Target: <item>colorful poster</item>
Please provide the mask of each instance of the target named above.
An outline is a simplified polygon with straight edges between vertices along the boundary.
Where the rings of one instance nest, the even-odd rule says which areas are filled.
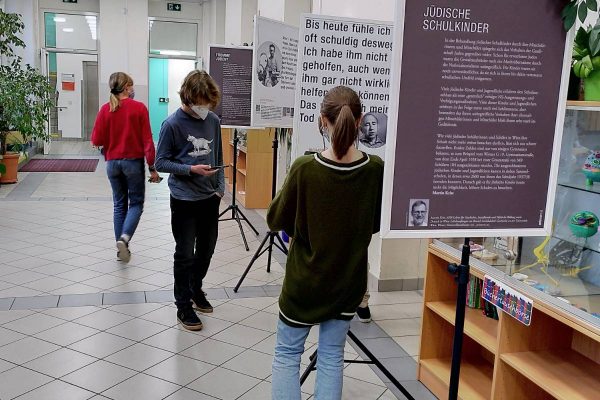
[[[440,0],[430,4],[415,0],[403,0],[398,3],[391,96],[390,128],[386,164],[382,233],[384,237],[422,237],[519,236],[544,235],[550,230],[570,64],[570,48],[565,48],[566,38],[560,15],[563,4],[554,0],[531,2],[504,0],[493,2],[462,0]]]
[[[484,276],[482,298],[487,301],[525,325],[530,326],[533,307],[533,301],[527,297],[500,282],[496,282],[491,276]]]
[[[389,23],[319,15],[305,14],[301,23],[298,53],[298,68],[296,80],[296,109],[294,119],[294,131],[292,151],[294,158],[302,155],[307,151],[320,151],[329,146],[329,137],[319,134],[318,123],[321,102],[329,89],[341,85],[351,87],[359,94],[363,107],[363,117],[359,132],[358,148],[370,154],[375,154],[384,158],[386,145],[392,47],[393,25]]]
[[[220,105],[213,111],[221,118],[221,126],[226,127],[249,127],[251,123],[252,65],[253,51],[252,47],[209,45],[209,51],[208,72],[220,87],[222,96]]]
[[[254,54],[252,89],[252,126],[275,127],[291,128],[293,124],[298,42],[299,28],[281,22],[262,17],[256,15],[254,29],[254,41],[256,50]]]

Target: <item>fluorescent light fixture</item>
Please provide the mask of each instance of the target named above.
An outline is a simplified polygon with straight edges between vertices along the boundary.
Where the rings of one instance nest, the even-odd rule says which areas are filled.
[[[74,32],[74,29],[72,28],[63,28],[62,31],[65,32],[69,33]]]
[[[182,53],[181,51],[169,50],[159,50],[159,53],[162,55],[182,55]]]
[[[54,17],[53,20],[55,22],[60,22],[58,23],[66,22],[66,18],[62,17]]]

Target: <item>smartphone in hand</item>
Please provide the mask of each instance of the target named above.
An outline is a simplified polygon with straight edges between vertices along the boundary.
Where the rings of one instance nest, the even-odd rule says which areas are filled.
[[[213,170],[221,169],[229,167],[229,165],[215,165],[217,166],[212,166],[208,169]]]
[[[150,179],[152,178],[148,178],[148,182],[151,183],[160,183],[163,179],[162,175],[161,177],[160,175],[158,181],[155,182]]]

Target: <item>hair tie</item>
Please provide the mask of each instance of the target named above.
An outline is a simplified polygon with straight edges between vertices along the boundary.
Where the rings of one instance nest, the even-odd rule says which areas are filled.
[[[117,95],[123,92],[123,89],[119,90],[115,88],[112,88],[110,92],[115,95]]]

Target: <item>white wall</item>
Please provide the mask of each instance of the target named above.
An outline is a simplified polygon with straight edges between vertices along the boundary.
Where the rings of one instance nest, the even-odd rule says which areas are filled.
[[[257,12],[257,6],[258,0],[243,0],[242,3],[241,28],[241,35],[239,44],[247,43],[249,45],[253,42],[254,34],[254,17]]]
[[[40,59],[37,50],[39,47],[36,33],[38,30],[38,17],[35,11],[37,8],[37,0],[6,0],[4,4],[4,11],[7,13],[16,13],[21,14],[21,21],[26,25],[20,36],[27,46],[23,49],[16,49],[17,55],[21,56],[26,64],[39,67],[40,63]]]
[[[225,44],[229,45],[231,44],[236,45],[240,45],[242,32],[242,26],[241,22],[242,14],[242,0],[226,0],[226,8],[225,13],[226,17],[225,22]]]
[[[100,0],[78,0],[78,3],[63,3],[62,0],[37,0],[39,3],[39,8],[57,11],[63,11],[86,12],[99,12],[99,4]],[[22,1],[20,0],[14,0],[17,1]]]
[[[312,0],[287,0],[285,3],[284,21],[289,24],[296,26],[300,26],[301,14],[308,13],[312,12]]]
[[[94,55],[84,55],[63,53],[57,55],[57,89],[59,92],[59,97],[58,106],[67,108],[59,112],[59,122],[58,127],[62,132],[62,137],[67,138],[82,138],[82,103],[81,99],[82,93],[83,65],[83,61],[96,61],[97,57]],[[62,73],[75,74],[75,91],[62,91]]]
[[[148,96],[148,0],[102,0],[100,4],[99,35],[100,42],[99,51],[99,90],[100,104],[105,103],[109,98],[108,79],[113,72],[122,71],[127,72],[134,80],[136,91],[136,99],[147,104]]]
[[[396,1],[392,0],[313,0],[313,13],[317,14],[341,16],[345,17],[385,21],[393,21]]]
[[[285,10],[285,4],[290,0],[258,0],[257,7],[260,12],[261,16],[272,19],[282,21],[284,20]],[[296,1],[301,1],[299,0],[293,0]]]

